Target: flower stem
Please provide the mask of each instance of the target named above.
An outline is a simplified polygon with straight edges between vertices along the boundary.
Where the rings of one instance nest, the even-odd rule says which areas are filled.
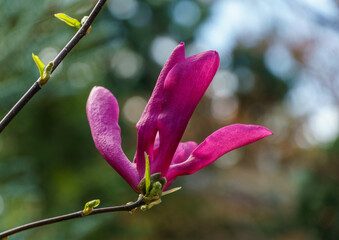
[[[86,22],[77,32],[73,37],[58,54],[53,61],[54,65],[51,72],[52,74],[54,71],[76,44],[86,35],[87,31],[102,8],[106,1],[107,0],[99,0],[93,9],[88,18]],[[40,77],[23,96],[12,108],[0,122],[0,134],[6,127],[21,110],[36,93],[43,87],[39,85]]]
[[[100,214],[110,212],[126,211],[130,211],[144,204],[146,204],[145,203],[143,198],[139,199],[135,202],[131,204],[119,206],[117,206],[102,208],[93,209],[93,211],[88,215],[83,215],[83,211],[79,211],[72,213],[68,214],[41,220],[23,225],[16,227],[0,233],[0,240],[5,238],[16,233],[46,225],[52,224],[58,222],[64,221],[77,218],[85,217],[97,214]]]

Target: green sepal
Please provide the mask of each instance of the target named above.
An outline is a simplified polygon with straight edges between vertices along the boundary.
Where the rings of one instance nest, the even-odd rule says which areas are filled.
[[[152,187],[148,195],[142,197],[145,203],[145,204],[141,206],[141,210],[145,211],[156,205],[160,204],[161,203],[161,199],[163,186],[159,181],[157,181],[152,184]]]
[[[162,198],[158,198],[149,203],[141,206],[140,209],[143,211],[149,210],[151,208],[156,205],[160,204],[162,202],[161,199]]]
[[[81,27],[81,24],[77,19],[70,17],[67,15],[63,13],[58,13],[53,15],[58,18],[60,20],[64,22],[70,26],[74,27],[78,29],[82,28]]]
[[[154,183],[158,181],[161,183],[162,187],[163,188],[167,182],[165,177],[161,177],[161,173],[159,172],[160,173],[155,173],[150,176],[150,191],[152,188]],[[139,192],[146,196],[146,181],[145,177],[139,182],[138,186]]]
[[[173,188],[169,190],[162,192],[162,196],[164,196],[175,192],[181,189],[183,187],[175,187],[177,188]]]
[[[155,173],[150,176],[150,178],[151,182],[155,182],[160,180],[161,176],[161,173],[159,172],[157,173]]]
[[[89,215],[94,210],[92,209],[96,207],[100,204],[100,200],[98,199],[94,200],[93,200],[86,203],[84,208],[82,212],[82,215],[85,216]]]
[[[163,189],[167,182],[166,178],[164,177],[163,177],[158,180],[161,184],[162,185],[162,189]]]
[[[42,79],[44,71],[45,67],[44,63],[43,63],[37,55],[34,55],[32,52],[32,57],[37,66],[39,70],[40,76]]]
[[[145,153],[145,174],[144,178],[145,178],[146,195],[148,195],[151,185],[150,174],[150,170],[149,157],[145,151],[144,155]]]

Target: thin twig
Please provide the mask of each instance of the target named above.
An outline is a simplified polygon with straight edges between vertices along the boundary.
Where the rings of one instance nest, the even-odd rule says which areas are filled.
[[[77,43],[85,36],[87,31],[102,8],[106,1],[107,0],[99,0],[93,9],[84,25],[81,27],[73,37],[59,53],[53,61],[54,65],[52,71],[53,72]],[[41,79],[39,78],[32,86],[23,96],[12,108],[0,122],[0,134],[5,128],[21,110],[34,95],[40,90],[42,86],[40,86],[38,82]]]
[[[85,217],[87,216],[84,216],[82,211],[77,211],[77,212],[55,217],[42,220],[22,225],[0,233],[0,239],[4,239],[9,236],[26,230],[31,229],[50,224],[77,218]],[[130,211],[145,204],[145,203],[143,198],[139,199],[135,202],[131,204],[127,205],[118,206],[102,208],[93,209],[93,211],[88,216],[105,213],[109,212],[126,211]]]

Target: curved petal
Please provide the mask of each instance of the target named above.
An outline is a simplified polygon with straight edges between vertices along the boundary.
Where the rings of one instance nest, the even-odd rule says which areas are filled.
[[[175,153],[172,160],[171,165],[173,165],[181,163],[185,161],[189,157],[193,150],[197,147],[197,143],[192,141],[187,142],[179,143],[179,144]],[[175,178],[175,177],[171,179],[167,182],[167,183],[163,189],[164,191],[167,190],[170,185],[174,182]]]
[[[183,162],[183,161],[187,160],[187,159],[191,153],[197,146],[198,145],[196,142],[192,141],[187,141],[189,142],[180,142],[176,150],[171,162],[171,165]],[[153,154],[154,152],[154,157],[156,157],[158,152],[160,143],[159,139],[159,135],[157,135],[155,139]]]
[[[198,145],[197,143],[193,141],[188,141],[190,142],[180,142],[178,146],[171,162],[171,165],[177,164],[185,161],[189,157],[192,152],[197,146]]]
[[[165,177],[176,149],[191,116],[198,103],[212,80],[219,66],[219,54],[215,51],[207,51],[190,57],[179,63],[174,66],[167,76],[164,84],[163,95],[163,100],[161,113],[158,118],[157,125],[159,130],[160,142],[159,152],[155,160],[151,166],[151,172],[161,172]]]
[[[120,128],[118,124],[119,109],[117,101],[112,93],[108,90],[102,87],[94,87],[91,92],[87,101],[86,110],[88,119],[95,145],[101,154],[105,159],[129,184],[136,192],[139,192],[137,188],[140,178],[136,169],[135,164],[131,163],[125,155],[121,147]]]
[[[197,171],[210,164],[226,153],[245,145],[252,143],[265,137],[273,134],[270,130],[264,127],[253,125],[236,124],[227,126],[220,129],[213,133],[209,136],[196,148],[185,162],[180,163],[172,165],[171,166],[166,176],[168,181],[177,176],[182,175],[186,175],[191,174]]]
[[[159,134],[157,133],[154,141],[153,148],[153,158],[156,158],[157,153],[158,153],[160,142]]]
[[[144,174],[145,165],[144,152],[146,152],[150,157],[150,163],[153,159],[153,145],[156,134],[158,130],[156,124],[158,117],[161,111],[161,106],[163,99],[163,88],[165,80],[170,70],[178,63],[185,59],[185,47],[183,42],[176,47],[171,55],[168,59],[163,68],[160,74],[154,89],[151,97],[139,121],[136,126],[138,134],[137,141],[137,151],[134,160],[137,166],[138,171],[140,175]]]

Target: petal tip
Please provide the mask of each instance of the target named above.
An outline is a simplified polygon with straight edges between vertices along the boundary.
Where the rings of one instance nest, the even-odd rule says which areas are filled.
[[[257,126],[261,128],[262,132],[265,136],[265,137],[268,136],[275,134],[269,129],[263,126]]]
[[[212,60],[214,65],[217,66],[219,66],[220,62],[220,57],[218,52],[214,50],[210,50],[204,53],[208,56],[208,58]]]
[[[244,129],[243,128],[254,131],[262,135],[262,138],[268,136],[275,134],[272,131],[266,127],[259,125],[244,124],[236,123],[238,124],[229,125],[240,129]]]
[[[109,90],[101,86],[94,86],[91,91],[91,92],[96,91],[109,91]]]
[[[266,129],[268,133],[268,137],[270,135],[274,135],[274,133],[270,130],[266,128]]]
[[[220,61],[220,57],[218,52],[214,50],[210,51],[213,53],[211,54],[215,56],[214,57]]]
[[[219,53],[215,50],[210,50],[206,52],[211,55],[219,58]]]
[[[88,98],[87,103],[93,102],[93,101],[95,102],[100,99],[102,100],[105,99],[109,99],[114,98],[113,102],[114,101],[115,102],[116,100],[114,96],[111,92],[111,91],[101,86],[94,86],[91,90]]]

